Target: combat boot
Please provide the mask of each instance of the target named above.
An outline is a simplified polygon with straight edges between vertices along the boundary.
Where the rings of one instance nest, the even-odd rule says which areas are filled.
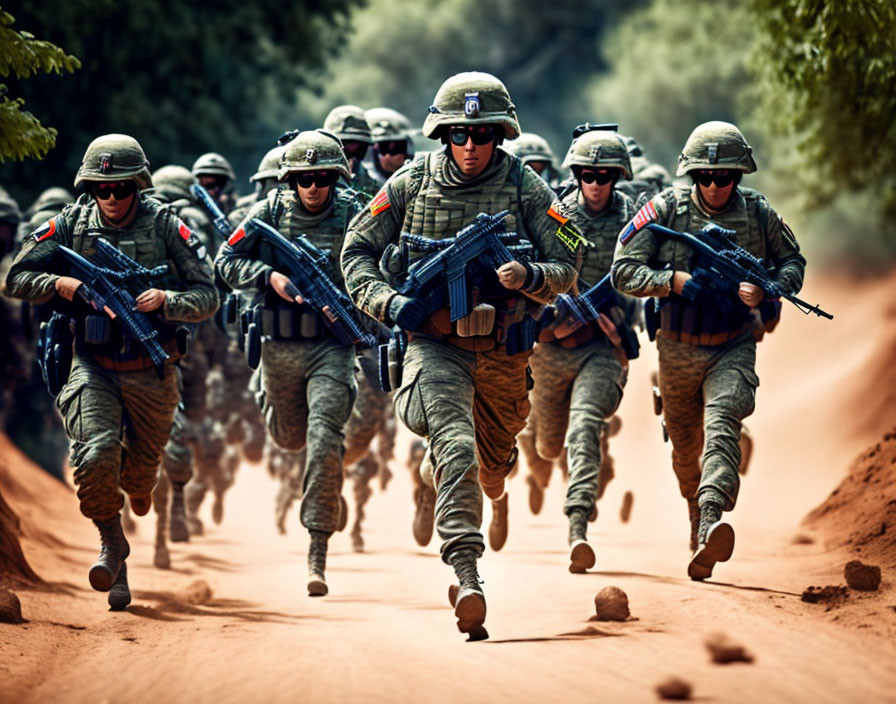
[[[310,597],[324,596],[328,594],[328,588],[325,577],[327,546],[328,540],[331,534],[324,531],[310,530],[310,543],[308,555],[308,571],[309,577],[307,586]]]
[[[204,532],[204,526],[198,514],[202,503],[204,499],[207,488],[204,483],[193,479],[185,489],[186,509],[186,517],[189,534],[193,536],[201,536]]]
[[[109,591],[117,578],[123,562],[129,556],[129,545],[124,535],[121,524],[120,515],[116,514],[113,518],[93,521],[100,533],[101,541],[101,549],[97,561],[91,568],[89,572],[89,580],[92,587],[98,591]]]
[[[163,569],[170,569],[170,554],[166,542],[165,526],[163,521],[157,522],[155,542],[153,563],[156,568]]]
[[[425,484],[415,488],[415,501],[416,507],[413,525],[413,535],[419,546],[428,546],[433,534],[434,524],[434,515],[436,496],[434,489],[430,486]]]
[[[704,580],[712,575],[713,568],[716,563],[727,561],[732,556],[734,545],[734,532],[731,525],[721,521],[723,505],[715,501],[705,501],[700,508],[700,520],[698,532],[698,546],[688,566],[688,575],[693,580]]]
[[[471,641],[483,640],[489,637],[484,625],[486,614],[486,605],[477,568],[477,555],[473,550],[465,549],[455,550],[447,559],[454,569],[458,579],[459,585],[453,585],[449,592],[449,600],[455,609],[455,614],[459,631],[468,634]]]
[[[223,490],[216,490],[214,493],[214,497],[212,507],[212,515],[213,521],[216,525],[220,525],[223,521],[224,505],[224,494]],[[171,540],[174,540],[173,535]]]
[[[108,603],[112,611],[124,611],[131,602],[131,595],[127,579],[127,569],[126,564],[123,560],[118,575],[108,595]]]
[[[492,501],[492,520],[489,527],[489,544],[492,550],[497,551],[501,550],[505,544],[508,536],[508,496],[506,492],[500,498]]]
[[[280,534],[284,535],[287,533],[286,522],[287,516],[295,498],[292,489],[287,481],[283,481],[277,494],[275,502],[275,522]]]
[[[579,509],[572,509],[568,515],[569,527],[570,560],[569,569],[570,573],[582,573],[594,566],[596,559],[592,547],[587,543],[586,534],[588,521],[586,511]]]
[[[172,542],[185,542],[189,541],[189,534],[186,521],[186,517],[184,495],[184,482],[172,482],[172,494],[169,521],[169,536]]]
[[[544,496],[544,489],[536,477],[530,474],[526,478],[529,488],[529,506],[530,510],[533,515],[538,515],[542,509]]]
[[[689,548],[692,553],[696,552],[698,545],[698,538],[700,522],[700,510],[697,497],[687,499],[690,527],[690,537]]]

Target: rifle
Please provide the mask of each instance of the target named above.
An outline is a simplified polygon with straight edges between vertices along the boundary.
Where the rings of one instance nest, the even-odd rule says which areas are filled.
[[[376,345],[376,339],[362,328],[357,317],[357,310],[348,295],[335,284],[326,269],[328,256],[309,241],[304,235],[290,241],[272,227],[256,218],[252,218],[243,225],[246,233],[243,243],[228,245],[235,249],[246,246],[245,242],[251,242],[257,237],[269,246],[260,248],[261,261],[289,277],[292,288],[289,292],[293,297],[300,296],[314,309],[320,313],[329,329],[341,344],[360,343],[368,348]]]
[[[740,282],[752,283],[762,289],[766,299],[771,300],[783,298],[787,300],[805,314],[813,313],[820,317],[833,319],[832,315],[823,310],[818,305],[814,306],[785,291],[773,278],[757,257],[735,244],[732,238],[735,232],[711,223],[702,228],[696,235],[679,232],[655,223],[644,226],[666,237],[678,240],[691,248],[695,265],[706,270],[721,290],[735,292]]]
[[[510,213],[507,209],[493,216],[485,213],[480,214],[453,237],[442,240],[431,240],[411,235],[403,235],[404,241],[432,254],[410,265],[406,279],[397,290],[399,294],[422,298],[431,312],[444,305],[443,285],[447,288],[451,322],[457,321],[470,313],[472,305],[470,288],[467,281],[468,265],[475,262],[486,262],[493,270],[508,262],[516,260],[530,252],[527,245],[506,245],[502,239],[516,238],[515,233],[506,233],[504,219]]]
[[[577,296],[562,294],[557,296],[555,304],[556,314],[553,320],[558,321],[568,335],[584,325],[597,324],[598,315],[602,314],[614,323],[621,340],[621,345],[628,359],[638,358],[640,345],[634,331],[623,318],[612,313],[612,308],[622,308],[622,303],[618,293],[613,287],[609,272],[596,284]]]
[[[216,202],[204,187],[198,184],[193,184],[188,187],[191,194],[198,199],[208,212],[212,220],[213,227],[226,243],[229,238],[233,228],[227,217]]]
[[[130,289],[142,286],[141,291],[151,288],[151,280],[167,272],[167,264],[150,269],[137,264],[102,238],[97,241],[97,257],[100,262],[111,264],[116,268],[101,266],[93,263],[64,245],[59,245],[59,251],[65,262],[68,273],[82,281],[77,293],[95,310],[107,312],[112,318],[117,318],[132,337],[141,343],[150,356],[160,379],[164,378],[164,364],[170,357],[158,341],[159,332],[146,315],[136,310],[136,300]]]

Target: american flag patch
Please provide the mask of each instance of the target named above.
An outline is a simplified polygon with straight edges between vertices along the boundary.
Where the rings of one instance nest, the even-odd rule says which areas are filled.
[[[40,242],[52,236],[56,230],[55,218],[52,218],[39,228],[32,233],[32,236],[36,242]]]
[[[627,244],[630,239],[641,229],[651,222],[658,219],[658,215],[652,202],[648,202],[640,209],[625,228],[620,236],[620,243]]]
[[[388,191],[384,189],[370,202],[370,207],[371,215],[375,216],[391,207],[391,203],[389,202]]]
[[[179,226],[178,230],[180,235],[185,242],[189,240],[192,234],[190,229],[183,221],[179,221]]]

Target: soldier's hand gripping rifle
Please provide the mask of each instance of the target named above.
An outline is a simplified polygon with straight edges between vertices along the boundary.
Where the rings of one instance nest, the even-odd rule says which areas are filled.
[[[367,348],[376,345],[376,338],[362,328],[357,318],[358,312],[351,300],[332,279],[327,270],[328,256],[303,236],[291,241],[280,234],[277,230],[256,218],[252,218],[243,225],[246,236],[230,246],[236,249],[247,246],[257,238],[269,246],[259,248],[260,260],[289,278],[291,285],[287,293],[294,298],[300,296],[307,304],[320,313],[330,331],[338,341],[345,345],[359,343]]]
[[[623,312],[623,306],[618,293],[613,287],[609,272],[596,284],[577,296],[566,294],[558,295],[554,304],[556,312],[552,320],[558,321],[554,331],[558,338],[565,338],[583,325],[598,324],[598,319],[601,314],[613,323],[620,340],[620,344],[628,359],[638,358],[640,345],[634,331],[625,319]],[[552,322],[549,317],[546,322]]]
[[[190,193],[197,198],[207,211],[212,221],[213,227],[225,243],[229,238],[233,230],[233,227],[227,217],[217,203],[203,186],[197,184],[193,184],[189,186]]]
[[[504,220],[510,211],[504,210],[495,215],[479,214],[471,223],[460,230],[454,237],[436,240],[404,234],[401,239],[419,250],[433,252],[410,266],[407,277],[397,290],[399,294],[416,297],[423,300],[430,313],[444,306],[444,291],[447,290],[451,321],[454,322],[468,315],[472,307],[471,292],[468,283],[468,266],[474,263],[484,263],[495,269],[511,261],[524,260],[531,252],[531,248],[525,245],[507,245],[504,240],[517,241],[516,233],[506,233]]]
[[[785,291],[773,278],[757,257],[735,244],[731,238],[736,233],[713,224],[707,225],[696,234],[682,233],[652,222],[647,227],[662,236],[680,241],[692,249],[692,267],[703,269],[717,287],[735,296],[740,282],[746,282],[761,288],[767,300],[786,299],[805,314],[813,313],[820,317],[833,319],[832,315],[823,310],[818,306],[814,306]]]
[[[96,259],[110,267],[93,263],[68,247],[60,245],[58,251],[65,264],[67,274],[82,281],[77,293],[94,309],[101,312],[105,311],[110,317],[118,319],[131,337],[140,342],[150,356],[160,379],[164,379],[164,364],[170,357],[158,341],[159,332],[148,316],[138,311],[133,291],[141,292],[151,287],[151,280],[162,275],[167,271],[167,265],[150,269],[140,266],[103,239],[98,239]]]

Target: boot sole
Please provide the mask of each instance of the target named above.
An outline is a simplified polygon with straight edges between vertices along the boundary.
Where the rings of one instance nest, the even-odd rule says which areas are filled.
[[[585,540],[579,540],[574,542],[571,547],[569,571],[572,573],[584,573],[595,565],[596,559],[595,554],[591,546]]]
[[[719,522],[710,527],[707,537],[707,543],[693,557],[688,567],[688,575],[692,580],[701,581],[711,576],[714,567],[717,562],[724,562],[730,559],[733,553],[735,538],[733,528],[730,524]]]
[[[88,577],[92,588],[97,591],[104,592],[109,592],[118,576],[118,572],[114,573],[104,565],[100,564],[95,564],[90,569]]]
[[[328,587],[326,583],[323,579],[315,578],[310,578],[307,585],[308,593],[309,597],[320,597],[328,595]]]
[[[172,522],[169,527],[169,537],[172,542],[189,542],[189,533],[185,524],[183,523]]]
[[[481,594],[471,591],[459,597],[455,607],[455,616],[457,619],[457,625],[460,632],[470,634],[471,637],[483,628],[486,615],[486,606],[484,597]]]

